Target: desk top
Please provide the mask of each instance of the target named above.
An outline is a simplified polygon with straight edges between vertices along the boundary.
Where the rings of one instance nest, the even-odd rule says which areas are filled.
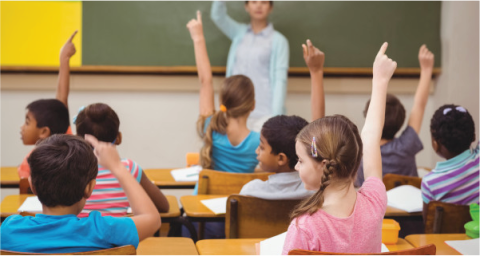
[[[198,255],[198,253],[194,243],[192,239],[188,238],[176,237],[149,237],[140,242],[137,251],[137,255]]]
[[[156,186],[163,187],[179,187],[192,188],[195,186],[196,182],[176,182],[171,174],[171,170],[173,170],[173,168],[168,168],[170,169],[145,169],[144,171],[146,175]]]
[[[19,185],[20,178],[19,178],[17,170],[17,167],[1,167],[0,174],[0,184],[3,185]]]
[[[209,218],[218,217],[225,217],[225,214],[221,214],[217,215],[214,213],[203,204],[200,202],[201,200],[218,198],[223,197],[229,197],[226,195],[186,195],[188,196],[183,196],[179,199],[187,216],[190,217],[205,217]]]
[[[6,196],[0,205],[1,217],[7,217],[11,215],[19,214],[18,209],[23,203],[27,197],[35,196],[31,194],[21,194],[19,195],[12,195]],[[176,217],[180,216],[180,211],[179,207],[178,202],[175,196],[170,195],[166,195],[168,201],[170,206],[169,212],[165,213],[160,213],[160,217],[164,218]]]
[[[464,233],[459,234],[421,234],[409,235],[404,238],[414,246],[417,247],[429,244],[435,244],[436,248],[436,255],[460,255],[460,253],[445,243],[445,241],[452,240],[465,240],[472,239]]]
[[[258,243],[266,239],[207,239],[205,240],[201,240],[196,243],[197,249],[200,255],[226,255],[230,254],[239,255],[256,255],[255,247],[255,243]],[[386,245],[390,251],[395,251],[414,248],[411,244],[409,244],[406,240],[399,238],[397,244],[393,245]]]
[[[385,217],[393,217],[410,216],[422,216],[422,212],[414,212],[410,213],[406,211],[394,207],[388,206],[387,207]]]

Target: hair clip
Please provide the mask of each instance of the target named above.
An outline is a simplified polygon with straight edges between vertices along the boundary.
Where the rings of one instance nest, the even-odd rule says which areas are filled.
[[[318,157],[318,154],[317,149],[315,135],[312,140],[311,147],[311,153],[312,157],[316,157],[314,158]]]
[[[220,107],[220,111],[223,112],[227,112],[227,109],[225,105],[221,104]]]
[[[460,112],[465,113],[467,112],[467,110],[461,106],[457,106],[455,109]],[[453,109],[451,108],[445,108],[443,111],[443,115],[445,115],[451,111]]]
[[[74,116],[73,120],[73,124],[76,124],[77,116],[78,118],[78,113],[79,113],[85,109],[85,106],[81,106],[78,110],[78,112],[76,116]]]

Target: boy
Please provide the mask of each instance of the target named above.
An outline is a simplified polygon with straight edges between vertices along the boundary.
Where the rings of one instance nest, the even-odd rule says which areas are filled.
[[[385,117],[385,124],[383,129],[381,143],[382,165],[383,175],[390,173],[409,176],[418,176],[417,168],[415,160],[415,155],[423,149],[423,145],[418,135],[420,131],[421,126],[426,104],[428,99],[429,87],[431,80],[434,63],[434,57],[433,53],[429,51],[425,44],[420,47],[418,56],[421,69],[420,81],[414,98],[414,102],[411,112],[407,127],[398,138],[394,138],[395,135],[403,125],[405,118],[405,110],[399,99],[390,94],[387,94]],[[363,160],[358,170],[356,186],[361,186],[364,180],[363,165]],[[366,115],[370,101],[368,101],[363,115]]]
[[[31,167],[31,174],[29,181],[32,190],[38,197],[43,207],[43,212],[34,217],[28,216],[13,215],[7,218],[0,227],[1,233],[2,249],[14,251],[38,253],[68,253],[89,251],[129,245],[138,246],[139,241],[154,234],[159,228],[161,223],[157,210],[145,192],[125,168],[122,164],[114,145],[96,140],[93,136],[86,135],[86,140],[92,145],[94,149],[84,140],[76,136],[55,134],[40,142],[27,160]],[[82,210],[86,200],[90,196],[95,185],[98,168],[98,164],[108,167],[119,181],[125,192],[132,208],[134,216],[129,218],[102,217],[100,213],[95,211],[90,214],[88,218],[79,218],[75,216]]]
[[[309,123],[301,117],[295,116],[287,116],[281,115],[269,119],[262,127],[260,139],[260,144],[256,152],[258,156],[259,165],[262,171],[277,173],[270,176],[267,181],[262,181],[257,179],[245,184],[240,193],[242,195],[253,196],[265,199],[276,200],[282,199],[285,200],[303,199],[315,193],[311,191],[306,190],[300,178],[299,173],[295,171],[294,167],[298,160],[295,150],[295,139],[297,134]],[[311,77],[312,95],[311,104],[313,120],[324,117],[325,113],[324,95],[323,88],[323,73],[324,53],[313,46],[309,39],[307,42],[307,46],[302,44],[305,61],[309,69]]]
[[[21,128],[21,138],[24,145],[34,145],[38,140],[46,138],[54,134],[72,134],[69,124],[68,102],[69,86],[69,61],[76,51],[72,41],[77,32],[76,30],[63,46],[60,53],[60,62],[59,75],[56,95],[56,99],[45,99],[34,101],[27,106],[27,112],[24,123]],[[30,169],[27,160],[29,153],[18,167],[18,173],[20,178],[26,178],[30,176]]]

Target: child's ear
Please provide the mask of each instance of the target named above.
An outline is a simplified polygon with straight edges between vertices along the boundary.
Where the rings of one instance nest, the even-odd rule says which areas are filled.
[[[96,179],[92,179],[87,185],[85,189],[84,195],[85,199],[88,199],[91,195],[96,184]]]
[[[439,144],[436,140],[432,138],[431,141],[432,139],[432,147],[434,150],[434,152],[438,153],[438,152],[440,148]]]
[[[288,157],[283,153],[279,153],[277,156],[278,158],[277,162],[279,166],[281,166],[288,165],[289,161]]]
[[[119,131],[116,138],[115,143],[115,145],[120,145],[122,141],[122,133]]]
[[[31,176],[28,177],[28,182],[31,189],[34,194],[37,195],[36,191],[33,185],[32,186]]]
[[[39,128],[40,130],[39,138],[42,139],[48,138],[51,134],[51,132],[49,128],[49,127],[46,126],[44,127]]]

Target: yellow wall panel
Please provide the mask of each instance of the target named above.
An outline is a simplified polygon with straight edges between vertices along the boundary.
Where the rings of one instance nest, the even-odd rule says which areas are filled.
[[[16,66],[58,66],[60,49],[75,30],[79,31],[73,41],[76,48],[76,53],[72,58],[70,62],[71,66],[81,66],[82,47],[81,43],[82,33],[81,27],[82,23],[82,2],[1,2],[1,65]]]

